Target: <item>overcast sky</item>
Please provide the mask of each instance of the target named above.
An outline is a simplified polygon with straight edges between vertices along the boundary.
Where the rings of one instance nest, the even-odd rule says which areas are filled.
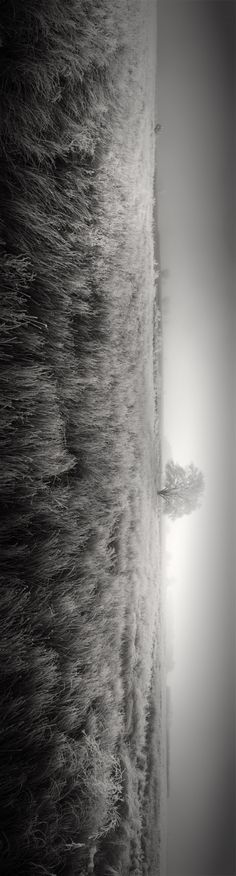
[[[158,143],[158,168],[160,188],[166,189],[159,199],[162,267],[170,268],[170,277],[165,282],[165,292],[171,299],[170,318],[164,329],[164,431],[172,447],[174,459],[184,464],[194,461],[205,473],[206,491],[202,509],[172,525],[167,547],[172,555],[170,574],[176,579],[173,593],[176,621],[176,665],[172,678],[172,691],[174,712],[171,743],[171,794],[169,808],[169,876],[232,876],[235,872],[234,845],[234,780],[235,776],[233,711],[235,691],[235,669],[233,604],[235,572],[233,559],[235,450],[233,443],[234,392],[233,381],[234,370],[235,210],[235,81],[233,61],[235,49],[235,3],[210,0],[158,0],[158,117],[164,127]]]

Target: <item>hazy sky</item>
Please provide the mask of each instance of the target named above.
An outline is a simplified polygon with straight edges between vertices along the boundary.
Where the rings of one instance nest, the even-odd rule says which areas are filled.
[[[159,184],[166,189],[159,201],[162,267],[170,268],[170,277],[165,282],[165,291],[171,298],[170,317],[164,331],[164,430],[177,460],[184,464],[192,460],[205,472],[206,492],[202,509],[172,525],[167,546],[172,555],[172,577],[176,578],[173,594],[176,620],[176,666],[172,676],[173,720],[171,743],[171,794],[169,808],[169,876],[231,876],[235,873],[234,840],[235,741],[234,732],[235,658],[234,617],[233,507],[235,463],[233,441],[234,370],[235,206],[235,79],[233,59],[235,50],[235,3],[210,0],[158,0],[158,117],[165,129],[159,139]]]

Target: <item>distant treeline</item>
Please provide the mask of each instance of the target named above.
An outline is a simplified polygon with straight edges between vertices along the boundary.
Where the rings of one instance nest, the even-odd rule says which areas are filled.
[[[167,755],[166,759],[167,771],[167,795],[169,798],[170,792],[170,735],[171,729],[172,711],[172,707],[171,688],[167,684],[166,691],[166,749]]]

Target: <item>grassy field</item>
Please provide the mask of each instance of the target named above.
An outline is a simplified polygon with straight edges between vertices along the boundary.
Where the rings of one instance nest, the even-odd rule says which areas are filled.
[[[161,864],[161,766],[157,753],[162,743],[162,626],[160,520],[157,491],[160,475],[160,382],[158,366],[161,337],[154,259],[153,224],[153,189],[155,146],[155,3],[151,0],[67,0],[17,0],[0,5],[1,57],[1,159],[0,182],[1,210],[1,371],[0,380],[1,588],[0,593],[1,731],[0,802],[3,813],[0,850],[2,874],[64,876],[76,874],[158,874]],[[155,836],[155,855],[148,854]]]

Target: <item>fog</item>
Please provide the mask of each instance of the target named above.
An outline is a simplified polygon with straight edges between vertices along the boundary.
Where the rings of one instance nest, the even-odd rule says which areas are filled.
[[[168,814],[168,876],[232,876],[235,872],[234,826],[235,761],[234,754],[235,641],[234,630],[234,494],[235,458],[233,439],[234,397],[235,175],[235,78],[234,74],[235,6],[229,2],[170,2],[158,2],[158,117],[164,127],[158,143],[158,167],[159,187],[166,189],[159,197],[159,215],[162,267],[169,267],[170,275],[163,283],[163,292],[170,297],[170,314],[164,325],[164,432],[170,442],[175,460],[185,464],[192,461],[204,471],[206,488],[201,510],[169,526],[167,549],[172,555],[170,573],[175,580],[173,587],[176,632],[175,667],[171,677],[173,716],[171,736],[171,789]]]

